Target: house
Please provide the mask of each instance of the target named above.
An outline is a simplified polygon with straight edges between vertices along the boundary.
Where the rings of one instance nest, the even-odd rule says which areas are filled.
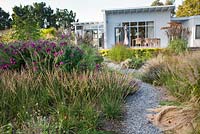
[[[97,33],[98,39],[97,42],[99,41],[99,37],[103,38],[103,42],[100,47],[107,49],[112,48],[115,44],[119,43],[123,43],[129,47],[157,47],[164,48],[168,46],[169,40],[165,30],[160,29],[165,26],[170,22],[177,22],[181,23],[184,27],[188,27],[191,33],[188,39],[188,47],[200,47],[200,16],[196,16],[186,17],[177,18],[172,16],[172,12],[175,10],[175,6],[170,5],[168,6],[160,6],[140,7],[136,8],[116,9],[110,9],[102,10],[104,18],[103,19],[104,23],[101,23],[101,32]],[[82,30],[85,31],[83,27],[87,27],[89,25],[99,25],[96,23],[94,24],[91,22],[86,24],[82,23]],[[76,33],[80,33],[79,29],[80,23],[74,23]],[[90,30],[96,30],[95,28]],[[100,37],[98,34],[101,34]],[[98,44],[100,43],[95,43]]]
[[[200,47],[200,15],[198,16],[183,17],[171,18],[172,23],[173,22],[179,22],[184,26],[182,27],[187,27],[189,29],[190,33],[190,34],[188,38],[188,47]]]

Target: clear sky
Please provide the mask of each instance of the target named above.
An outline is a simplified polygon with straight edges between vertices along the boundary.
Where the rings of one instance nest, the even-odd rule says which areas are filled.
[[[16,6],[15,5],[19,6],[20,4],[24,5],[31,4],[34,2],[45,2],[46,4],[51,6],[51,8],[56,9],[56,8],[73,10],[73,11],[77,13],[77,18],[78,18],[80,22],[87,21],[103,21],[103,16],[101,10],[103,9],[118,8],[137,7],[145,6],[149,6],[154,0],[0,0],[0,7],[7,12],[12,12],[12,7]],[[180,3],[181,5],[182,0],[176,0],[176,5],[177,7]],[[166,0],[160,0],[163,2]]]

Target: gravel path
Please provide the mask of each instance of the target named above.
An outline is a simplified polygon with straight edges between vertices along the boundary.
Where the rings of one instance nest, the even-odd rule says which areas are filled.
[[[159,90],[158,92],[155,88],[148,84],[143,83],[140,88],[136,93],[131,96],[128,97],[126,101],[125,108],[126,106],[126,114],[124,119],[122,122],[123,127],[122,129],[122,133],[125,134],[161,134],[161,131],[150,123],[147,119],[146,116],[148,113],[146,110],[150,108],[156,108],[154,107],[158,106],[159,100]]]
[[[147,114],[149,114],[150,113],[146,111],[148,110],[146,109],[155,108],[158,106],[161,95],[161,93],[152,86],[148,84],[144,83],[142,83],[140,88],[136,93],[132,95],[127,97],[125,106],[126,110],[125,116],[122,122],[121,121],[122,127],[121,133],[124,134],[162,134],[161,130],[160,130],[153,125],[147,118]],[[107,66],[112,69],[120,72],[126,74],[137,72],[137,70],[131,69],[121,69],[120,65],[115,64],[111,63],[107,63]]]

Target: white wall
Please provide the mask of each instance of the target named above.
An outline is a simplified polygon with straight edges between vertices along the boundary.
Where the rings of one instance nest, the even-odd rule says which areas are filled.
[[[196,31],[196,25],[200,25],[200,16],[191,16],[193,17],[189,17],[189,20],[184,22],[183,21],[183,26],[189,29],[190,33],[188,40],[188,47],[200,47],[200,39],[195,39]]]
[[[115,43],[115,33],[114,29],[116,25],[122,22],[131,22],[148,21],[154,21],[154,37],[156,38],[160,38],[161,40],[161,47],[167,47],[168,43],[168,39],[166,34],[164,30],[161,30],[161,26],[162,27],[166,26],[169,21],[170,23],[171,13],[169,12],[153,12],[151,13],[138,13],[120,14],[109,14],[104,16],[104,20],[105,36],[104,41],[105,39],[105,48],[111,48]]]

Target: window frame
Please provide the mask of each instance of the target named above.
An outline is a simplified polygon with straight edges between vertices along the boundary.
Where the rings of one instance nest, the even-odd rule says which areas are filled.
[[[195,30],[195,37],[196,41],[198,39],[200,39],[200,34],[198,38],[197,35],[197,29],[199,29],[200,30],[200,24],[198,25],[196,25]],[[197,28],[198,26],[199,28]],[[199,31],[199,32],[200,32],[200,31]]]

